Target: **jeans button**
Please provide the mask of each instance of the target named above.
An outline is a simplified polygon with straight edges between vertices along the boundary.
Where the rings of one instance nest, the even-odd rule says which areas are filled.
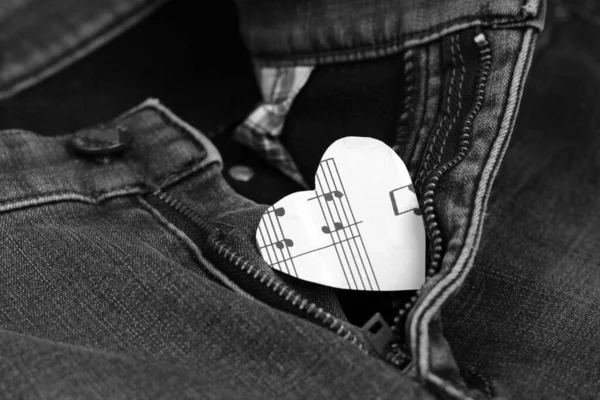
[[[124,150],[133,141],[133,137],[126,127],[119,125],[109,125],[105,126],[99,126],[87,129],[76,132],[71,139],[72,146],[79,152],[83,154],[98,156],[103,156],[115,154]]]

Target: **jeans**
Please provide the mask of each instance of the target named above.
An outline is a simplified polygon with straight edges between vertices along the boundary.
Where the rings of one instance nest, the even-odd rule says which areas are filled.
[[[99,157],[83,154],[73,141],[75,131],[48,139],[22,130],[4,131],[0,136],[0,229],[4,230],[0,266],[6,279],[2,292],[3,377],[5,397],[210,398],[481,398],[519,393],[492,361],[470,360],[472,340],[480,339],[477,349],[485,349],[489,340],[483,336],[468,340],[460,330],[462,313],[452,314],[470,280],[477,278],[477,263],[491,189],[512,132],[537,33],[543,20],[544,4],[514,2],[484,6],[469,2],[456,6],[419,2],[397,5],[385,2],[355,2],[353,14],[316,7],[290,12],[290,2],[277,3],[272,16],[267,12],[273,4],[239,2],[241,29],[256,65],[316,64],[315,72],[295,101],[284,125],[283,140],[307,181],[311,183],[320,155],[333,140],[346,135],[378,137],[396,150],[409,168],[425,217],[428,240],[427,282],[420,291],[405,293],[343,293],[286,277],[271,270],[259,255],[253,237],[265,207],[239,195],[224,181],[220,155],[208,138],[153,100],[94,130],[108,133],[122,125],[134,139],[123,151]],[[393,339],[379,346],[372,334],[360,328],[365,319],[378,312],[389,323]],[[14,78],[6,97],[45,76],[36,74],[33,80]],[[360,305],[361,316],[354,315],[347,302]],[[476,323],[468,322],[461,326],[468,330]],[[80,47],[80,56],[93,48]],[[24,72],[30,64],[18,63]],[[397,14],[386,11],[397,6]]]
[[[117,122],[133,131],[133,146],[120,155],[97,159],[77,153],[68,136],[45,138],[24,131],[4,131],[1,136],[2,184],[2,296],[1,367],[3,398],[256,398],[271,397],[294,398],[309,393],[315,397],[338,398],[390,397],[393,393],[409,391],[416,398],[430,398],[417,382],[401,375],[381,360],[366,356],[354,328],[323,311],[316,319],[317,306],[297,311],[301,318],[275,308],[289,305],[285,298],[300,296],[286,286],[269,281],[275,274],[257,259],[251,239],[258,219],[265,208],[236,195],[220,176],[220,156],[207,139],[155,101],[149,101],[119,118]],[[206,229],[199,220],[210,221],[211,227]],[[244,259],[246,270],[236,265]]]
[[[598,115],[595,103],[599,83],[597,69],[592,66],[600,60],[600,53],[593,43],[598,34],[598,7],[594,4],[583,5],[576,2],[555,2],[549,7],[547,27],[540,38],[524,94],[522,106],[513,137],[490,198],[489,214],[484,227],[481,247],[475,259],[475,266],[457,296],[449,302],[442,313],[446,335],[460,364],[474,367],[483,374],[508,383],[515,398],[551,398],[594,399],[600,392],[598,317],[599,292],[597,211],[600,186],[597,125]]]

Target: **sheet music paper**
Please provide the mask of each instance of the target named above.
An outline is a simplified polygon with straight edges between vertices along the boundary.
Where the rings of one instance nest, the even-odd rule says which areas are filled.
[[[315,177],[315,191],[297,192],[282,199],[265,212],[257,230],[257,243],[263,257],[272,268],[301,279],[337,288],[373,291],[393,291],[419,289],[425,280],[425,234],[422,214],[406,166],[393,150],[381,141],[372,138],[346,137],[335,142],[328,148],[322,158]]]

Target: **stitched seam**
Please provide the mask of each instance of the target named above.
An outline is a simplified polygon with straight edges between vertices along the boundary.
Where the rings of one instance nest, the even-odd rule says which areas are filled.
[[[149,110],[156,112],[165,126],[174,129],[178,132],[192,141],[200,154],[199,157],[193,159],[185,166],[156,178],[159,187],[165,187],[176,183],[188,176],[203,169],[203,167],[209,168],[214,164],[220,163],[216,160],[205,165],[203,163],[208,157],[208,151],[203,144],[189,128],[185,126],[175,119],[162,107],[156,104],[152,101],[147,101],[139,106],[132,109],[111,121],[121,121],[136,114],[142,113]],[[55,191],[40,195],[8,200],[0,202],[0,212],[7,209],[15,209],[4,204],[33,200],[39,197],[64,196],[78,197],[82,200],[75,200],[73,201],[93,202],[97,199],[101,199],[104,192],[92,192],[91,195],[84,195],[76,192],[68,191]],[[30,131],[14,129],[0,131],[0,135],[16,135],[29,134],[38,135]],[[126,159],[125,163],[130,171],[137,175],[140,180],[144,180],[142,176],[135,168],[135,164]],[[127,186],[116,189],[112,189],[105,192],[116,192],[136,187],[140,188],[144,186],[143,183],[135,186]],[[73,134],[66,134],[49,138],[39,138],[58,141],[69,138]],[[55,202],[55,200],[49,200],[49,202]]]
[[[138,195],[136,197],[141,206],[157,221],[174,235],[187,248],[191,251],[197,261],[200,268],[205,269],[220,282],[233,291],[249,299],[253,299],[253,298],[221,272],[212,265],[206,265],[202,262],[203,257],[208,262],[207,258],[202,256],[202,252],[199,248],[188,235],[166,219],[158,210]]]
[[[475,400],[466,393],[460,390],[453,385],[447,382],[443,379],[435,374],[431,373],[427,373],[426,379],[437,387],[442,389],[450,396],[455,399],[464,400]]]
[[[218,161],[205,164],[194,160],[194,165],[185,168],[165,176],[162,183],[158,185],[148,185],[144,183],[133,185],[129,185],[109,190],[101,191],[93,191],[88,195],[73,191],[52,191],[39,195],[26,196],[2,201],[0,201],[0,212],[16,209],[29,206],[27,205],[19,205],[16,203],[27,203],[33,201],[38,205],[63,201],[80,201],[93,204],[97,204],[109,198],[132,194],[148,192],[150,188],[154,190],[175,184],[184,178],[192,174],[212,167],[218,165]],[[35,199],[41,199],[37,203]],[[57,197],[62,199],[55,200]],[[124,194],[120,193],[127,192]]]
[[[459,146],[459,150],[455,157],[439,168],[438,171],[448,170],[452,168],[464,158],[468,149],[470,146],[474,120],[480,112],[485,91],[489,71],[491,67],[491,51],[488,45],[481,48],[479,54],[480,64],[475,91],[475,102],[471,110],[465,119]],[[441,256],[439,252],[436,252],[436,248],[441,248],[442,237],[432,238],[433,253],[431,264],[437,266]],[[433,209],[433,198],[427,198],[423,203],[430,203],[423,213],[427,214],[429,209]],[[414,348],[413,349],[417,355],[424,351],[421,347],[413,343]],[[431,218],[435,219],[435,213],[433,213]],[[435,180],[440,176],[434,176]],[[413,329],[411,323],[411,330]]]
[[[451,47],[453,63],[459,62],[460,66],[460,72],[458,80],[458,87],[457,102],[458,106],[444,134],[440,149],[434,168],[435,168],[440,164],[442,156],[444,152],[446,143],[449,136],[449,132],[451,131],[459,116],[462,109],[462,94],[464,79],[466,72],[464,61],[460,47],[460,43],[458,41],[456,36],[454,36],[451,41]],[[450,103],[449,101],[447,111],[448,115],[450,115]],[[449,97],[452,98],[453,94],[449,92]],[[451,91],[455,88],[451,85],[450,90]]]
[[[457,67],[456,56],[454,49],[454,45],[456,41],[456,36],[450,37],[450,42],[452,69],[449,82],[448,83],[448,92],[446,96],[443,116],[441,121],[437,125],[435,132],[432,136],[431,140],[425,151],[425,159],[423,160],[418,179],[417,186],[424,182],[424,178],[435,168],[435,164],[433,164],[431,159],[438,146],[439,137],[445,134],[440,132],[444,129],[447,135],[458,115],[453,115],[451,124],[445,130],[449,116],[451,115],[451,105],[452,90],[455,84]],[[443,153],[443,148],[439,151],[441,159],[441,153]]]
[[[200,162],[194,162],[194,165],[191,166],[177,172],[167,175],[163,178],[157,181],[159,187],[163,189],[172,185],[179,182],[188,176],[200,171],[208,170],[218,164],[218,160],[207,164]]]
[[[416,53],[412,50],[408,50],[404,56],[405,68],[404,68],[406,95],[403,104],[403,108],[399,117],[395,143],[393,149],[398,154],[400,155],[407,140],[407,136],[413,131],[413,125],[415,121],[412,120],[415,113],[415,103],[417,99],[416,88],[416,78],[418,74],[417,68],[418,64],[416,60]]]
[[[425,51],[423,52],[425,56],[424,66],[420,67],[425,71],[425,80],[422,87],[423,92],[422,108],[420,122],[415,127],[414,135],[417,139],[422,135],[427,141],[427,135],[430,131],[425,127],[426,122],[427,110],[429,101],[434,98],[431,94],[431,87],[430,80],[431,70],[430,72],[431,53],[433,44],[427,46]],[[425,147],[419,154],[417,143],[412,148],[412,153],[410,157],[410,162],[411,166],[416,167],[419,163],[419,155],[426,151]],[[416,179],[416,172],[411,177],[414,182]],[[437,108],[439,109],[439,104]]]
[[[491,384],[489,379],[479,372],[469,363],[461,363],[462,367],[461,366],[461,371],[465,371],[460,375],[475,376],[479,378],[483,384],[485,393],[489,399],[492,399],[494,391]]]
[[[431,150],[428,154],[427,161],[428,170],[434,170],[436,165],[438,165],[444,150],[442,146],[437,146],[440,136],[442,137],[442,143],[446,142],[448,134],[458,115],[452,113],[451,109],[455,86],[455,78],[458,67],[456,52],[456,36],[450,36],[450,43],[451,61],[453,66],[452,71],[452,75],[448,90],[445,112],[443,120],[434,136],[434,142],[432,143]],[[430,156],[436,152],[438,152],[437,161],[433,162],[429,165]],[[451,121],[447,124],[448,118],[452,115]],[[424,175],[427,170],[423,170],[421,175]]]
[[[520,90],[523,84],[523,75],[530,60],[533,47],[533,28],[525,32],[513,72],[506,107],[499,131],[499,136],[503,136],[501,141],[497,141],[490,151],[477,192],[473,213],[477,218],[471,222],[466,239],[456,264],[460,266],[452,270],[422,299],[422,303],[417,307],[411,328],[414,345],[419,346],[419,351],[422,355],[418,366],[422,375],[430,375],[429,368],[429,353],[428,348],[429,340],[427,328],[431,319],[451,293],[455,292],[457,286],[459,286],[472,266],[474,253],[481,234],[486,204],[489,196],[489,189],[492,184],[500,163],[499,160],[508,144],[510,130],[513,125],[517,103],[520,98]],[[467,245],[470,237],[475,243]]]
[[[427,110],[427,105],[430,97],[429,89],[430,91],[430,83],[429,81],[431,72],[429,66],[430,60],[431,58],[430,53],[431,49],[429,45],[424,53],[425,57],[424,66],[419,65],[419,69],[424,70],[425,75],[424,79],[422,107],[420,119],[418,123],[415,127],[413,136],[417,138],[420,131],[424,126],[426,118]],[[416,144],[413,148],[413,154],[412,159],[417,148]]]
[[[513,17],[494,16],[484,19],[460,18],[447,23],[441,24],[413,34],[414,38],[407,34],[404,38],[393,39],[385,43],[355,47],[348,49],[329,50],[322,54],[301,53],[287,54],[252,55],[256,64],[261,67],[274,66],[272,67],[291,65],[328,63],[333,62],[358,60],[372,57],[364,54],[368,52],[378,55],[383,55],[400,52],[409,48],[429,43],[450,34],[476,26],[485,27],[490,27],[494,29],[501,29],[503,24],[516,24],[523,23],[524,27],[528,26],[533,29],[539,29],[536,25],[535,17],[530,18],[532,23],[527,24],[527,18],[519,20]]]
[[[203,165],[201,164],[208,156],[208,151],[198,139],[188,129],[172,118],[161,108],[152,103],[146,105],[142,105],[142,107],[115,119],[115,121],[120,120],[128,116],[130,116],[139,112],[143,112],[149,109],[157,113],[161,119],[161,122],[169,128],[175,129],[176,131],[192,140],[196,149],[200,154],[196,160],[190,161],[198,164],[191,167],[183,167],[190,170],[190,172],[183,172],[184,170],[169,172],[162,176],[155,178],[156,182],[159,182],[159,186],[170,184],[174,183],[194,170],[194,168],[199,168]]]
[[[445,122],[448,116],[447,113],[449,102],[449,95],[445,95],[444,108],[442,120],[438,122],[435,126],[435,130],[431,137],[431,138],[425,151],[425,156],[421,164],[420,172],[415,186],[420,187],[420,185],[423,181],[425,176],[431,169],[430,163],[431,157],[439,136],[439,132],[445,124]],[[453,84],[455,73],[455,68],[452,68],[450,79],[448,85],[449,89]]]
[[[76,192],[64,191],[53,192],[46,194],[26,197],[14,200],[5,201],[0,203],[0,213],[34,206],[40,206],[51,203],[64,202],[70,201],[81,202],[91,204],[99,204],[109,199],[117,197],[122,197],[146,192],[147,188],[140,186],[131,186],[109,191],[96,196],[90,196],[81,194]]]
[[[471,369],[471,372],[482,380],[484,384],[484,389],[487,395],[490,399],[493,397],[493,392],[491,384],[489,380],[484,375],[480,373],[472,367],[468,367]]]

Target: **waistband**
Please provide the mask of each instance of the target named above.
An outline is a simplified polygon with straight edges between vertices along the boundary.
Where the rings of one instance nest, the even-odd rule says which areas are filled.
[[[115,119],[112,123],[124,128],[132,138],[131,144],[121,152],[100,157],[83,154],[73,143],[74,133],[52,137],[44,137],[28,131],[16,130],[0,131],[0,212],[38,204],[67,200],[97,203],[113,197],[146,192],[169,186],[190,175],[202,170],[220,171],[222,163],[219,153],[212,143],[202,134],[176,116],[156,100],[150,99]],[[97,129],[108,129],[111,123]]]
[[[359,60],[392,54],[439,38],[444,35],[475,26],[500,28],[507,27],[533,27],[542,30],[544,15],[544,0],[453,0],[449,1],[431,0],[314,0],[301,2],[294,0],[236,0],[240,11],[241,32],[250,52],[259,66],[274,66],[297,65]]]

